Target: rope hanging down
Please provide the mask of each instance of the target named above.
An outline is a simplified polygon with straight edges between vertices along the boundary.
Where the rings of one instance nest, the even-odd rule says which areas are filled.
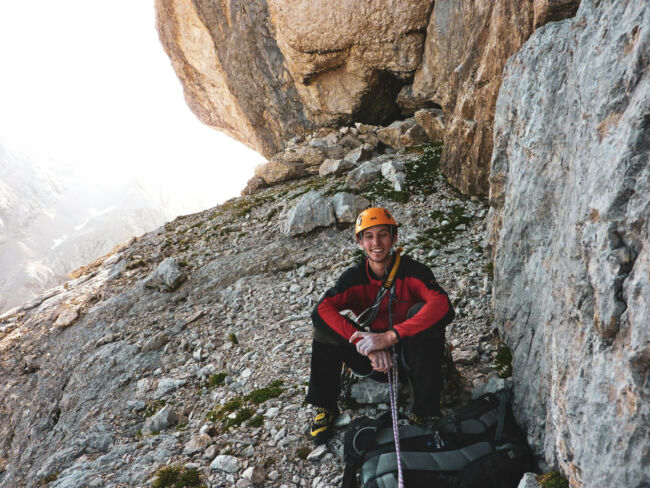
[[[393,433],[395,445],[395,450],[398,472],[398,488],[404,488],[399,432],[397,404],[397,397],[396,390],[398,387],[398,364],[399,358],[395,346],[391,346],[391,350],[393,359],[393,365],[388,374],[389,394],[390,398]],[[393,330],[391,304],[394,297],[396,287],[392,286],[390,292],[388,306],[389,328]]]

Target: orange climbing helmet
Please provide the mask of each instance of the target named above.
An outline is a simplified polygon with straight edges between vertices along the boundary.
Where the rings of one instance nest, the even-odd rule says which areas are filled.
[[[394,227],[393,231],[397,230],[397,223],[391,214],[387,209],[379,207],[373,207],[365,210],[360,213],[356,220],[355,229],[355,236],[357,236],[364,230],[370,227],[378,225],[388,225]]]

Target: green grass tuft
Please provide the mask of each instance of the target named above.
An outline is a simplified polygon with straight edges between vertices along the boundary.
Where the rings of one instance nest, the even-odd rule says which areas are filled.
[[[152,488],[185,488],[198,487],[202,486],[199,472],[195,469],[187,469],[175,466],[170,466],[159,469],[156,475],[157,477],[152,484]]]
[[[211,375],[207,382],[205,386],[208,388],[214,388],[220,386],[222,386],[225,382],[225,378],[227,377],[227,373],[223,372],[222,372]]]
[[[497,373],[500,378],[507,378],[512,376],[513,369],[512,368],[512,353],[509,347],[505,344],[501,344],[498,349],[497,354],[495,358],[495,366]]]
[[[536,477],[542,488],[570,488],[567,479],[561,474],[557,471],[551,471]]]
[[[278,397],[285,390],[281,387],[284,381],[280,380],[274,380],[265,387],[254,390],[250,393],[245,396],[245,400],[249,401],[257,405],[261,404],[269,399]]]

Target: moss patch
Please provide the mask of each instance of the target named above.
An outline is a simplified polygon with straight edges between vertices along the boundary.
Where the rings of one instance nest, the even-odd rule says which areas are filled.
[[[501,344],[498,349],[497,354],[495,358],[495,366],[497,373],[500,378],[507,378],[512,376],[512,353],[509,347],[505,344]]]
[[[160,469],[156,474],[157,477],[152,484],[152,488],[165,488],[170,487],[175,488],[194,487],[198,487],[202,486],[199,471],[194,469],[187,469],[175,466],[169,466]]]
[[[223,372],[222,372],[211,375],[207,382],[205,386],[208,388],[214,388],[223,385],[227,376],[227,373]]]
[[[264,418],[263,415],[258,414],[250,420],[249,425],[256,428],[262,426],[264,422]]]
[[[257,405],[266,401],[269,399],[278,397],[285,390],[280,387],[284,384],[282,380],[274,380],[265,387],[254,390],[250,393],[245,396],[245,400],[249,401]]]
[[[541,475],[537,476],[537,480],[543,488],[570,488],[567,479],[561,474],[557,471],[551,471]]]
[[[296,456],[301,459],[305,460],[311,451],[309,446],[307,445],[302,445],[296,449]]]

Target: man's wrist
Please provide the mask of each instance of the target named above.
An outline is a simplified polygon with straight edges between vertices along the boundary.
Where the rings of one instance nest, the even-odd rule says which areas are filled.
[[[389,332],[388,330],[389,335],[392,331],[392,334],[388,337],[390,337],[390,345],[393,345],[399,342],[400,341],[400,337],[397,331],[393,329],[392,328]]]

